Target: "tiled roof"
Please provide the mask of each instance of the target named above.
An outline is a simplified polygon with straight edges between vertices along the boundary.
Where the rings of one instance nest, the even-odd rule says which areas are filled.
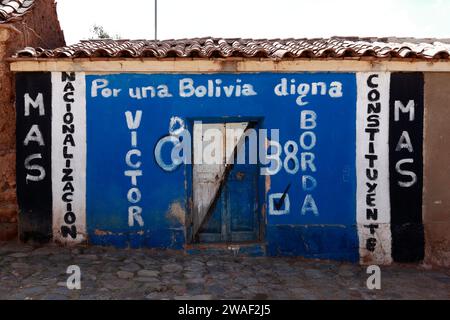
[[[270,40],[203,38],[158,41],[142,40],[95,40],[83,41],[77,44],[52,50],[47,50],[40,48],[26,48],[15,55],[16,58],[26,57],[45,58],[90,58],[94,57],[115,58],[143,58],[147,57],[160,58],[182,57],[201,58],[217,58],[240,57],[282,59],[297,58],[351,58],[366,57],[387,58],[450,59],[450,39],[379,38],[346,38],[334,37],[326,39],[274,39]]]
[[[34,4],[36,0],[0,0],[0,24],[9,22],[18,18],[22,16],[30,10]]]

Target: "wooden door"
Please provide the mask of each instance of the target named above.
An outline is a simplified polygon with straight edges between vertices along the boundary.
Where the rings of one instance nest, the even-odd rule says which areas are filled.
[[[193,202],[193,226],[192,232],[194,241],[204,243],[231,242],[242,242],[255,241],[259,239],[259,222],[257,192],[257,164],[251,164],[245,155],[249,150],[249,145],[244,133],[250,123],[244,123],[230,123],[194,124],[194,131]],[[204,157],[213,154],[218,163],[202,160],[200,164],[200,158]],[[246,159],[245,163],[236,163],[239,158]],[[212,135],[207,133],[210,128],[214,130]]]

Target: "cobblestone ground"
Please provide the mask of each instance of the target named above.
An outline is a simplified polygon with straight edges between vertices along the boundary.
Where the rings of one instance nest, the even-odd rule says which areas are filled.
[[[293,258],[242,257],[210,255],[188,255],[178,252],[147,250],[122,250],[111,248],[94,247],[64,248],[51,245],[36,247],[9,242],[0,244],[0,299],[206,299],[410,299],[450,299],[450,270],[433,268],[420,265],[396,265],[382,268],[382,290],[371,291],[366,288],[367,273],[365,268],[356,265],[324,261],[315,261]],[[78,265],[82,270],[82,290],[68,290],[66,286],[67,275],[66,271],[69,265]]]

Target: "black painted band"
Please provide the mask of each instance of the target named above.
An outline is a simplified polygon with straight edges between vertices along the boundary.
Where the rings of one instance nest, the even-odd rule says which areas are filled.
[[[391,77],[390,104],[390,137],[389,142],[390,180],[391,221],[392,243],[392,255],[395,262],[416,262],[424,259],[424,231],[422,219],[423,158],[424,77],[422,73],[394,73]]]
[[[52,237],[52,194],[51,171],[51,107],[52,103],[51,88],[51,73],[18,73],[16,77],[16,144],[17,148],[16,167],[17,196],[19,208],[19,235],[22,241],[34,240],[42,242],[49,241]]]

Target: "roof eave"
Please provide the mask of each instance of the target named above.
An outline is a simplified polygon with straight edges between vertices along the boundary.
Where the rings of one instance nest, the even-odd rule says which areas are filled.
[[[242,58],[238,57],[228,58],[98,58],[8,58],[12,72],[24,72],[75,71],[91,73],[118,73],[122,72],[141,73],[219,73],[223,72],[234,73],[257,72],[394,72],[398,71],[409,72],[450,72],[450,60],[405,58],[383,58],[371,57],[349,58],[316,58],[312,59],[302,58],[276,60],[269,58]]]

